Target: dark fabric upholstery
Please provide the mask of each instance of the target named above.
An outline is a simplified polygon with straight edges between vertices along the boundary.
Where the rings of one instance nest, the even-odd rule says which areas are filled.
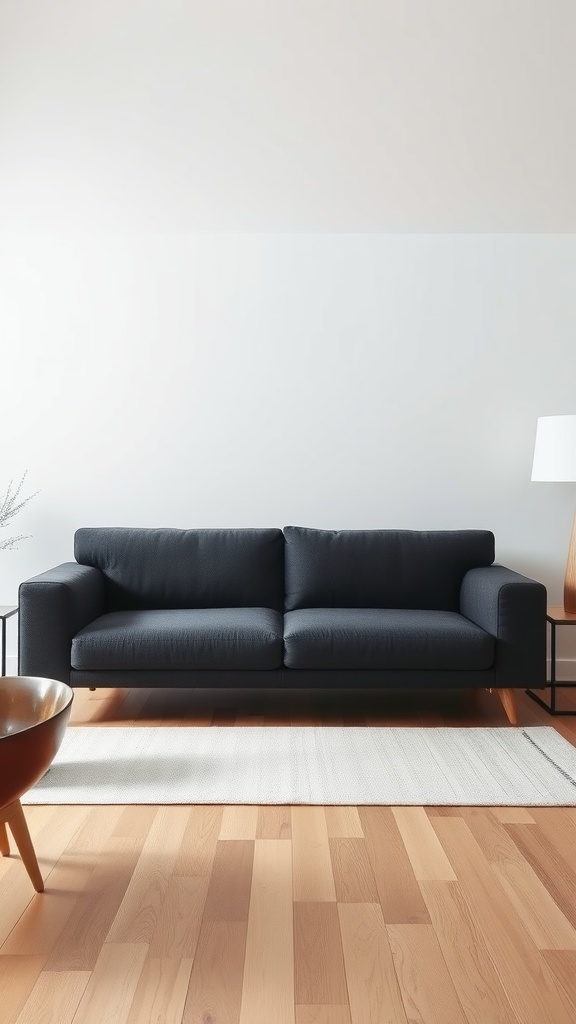
[[[285,665],[292,669],[405,670],[444,670],[448,671],[489,669],[494,661],[494,638],[458,613],[442,611],[378,609],[315,608],[297,610],[286,613],[284,627]]]
[[[283,610],[284,579],[284,543],[282,533],[279,529],[247,529],[193,530],[130,528],[83,528],[76,531],[74,551],[78,562],[100,568],[106,580],[106,607],[108,611],[152,609],[262,607]]]
[[[335,532],[287,526],[284,530],[286,545],[286,590],[285,607],[287,611],[303,608],[381,608],[445,610],[458,611],[461,584],[466,571],[478,566],[488,566],[494,561],[494,535],[488,531],[416,531],[388,530]]]
[[[194,609],[127,611],[105,614],[77,633],[72,642],[72,667],[76,670],[150,670],[159,669],[182,670],[190,669],[205,670],[263,670],[279,668],[282,663],[282,615],[268,608],[218,608],[214,609]]]
[[[464,578],[461,593],[461,612],[497,638],[495,668],[496,675],[495,686],[510,687],[543,688],[546,684],[546,613],[547,595],[545,586],[500,565],[470,570]]]
[[[21,584],[19,590],[19,675],[43,676],[69,682],[70,676],[70,648],[72,638],[76,632],[104,612],[104,577],[98,569],[71,562],[62,564]]]
[[[488,687],[495,686],[493,669],[482,671],[423,671],[349,670],[296,670],[279,668],[271,670],[167,670],[71,670],[70,682],[73,687],[140,688],[181,688],[246,690],[268,690],[270,694],[279,689],[295,691],[305,688],[312,690],[331,690],[346,689],[359,694],[366,690],[414,688],[414,708],[418,707],[418,690]]]
[[[192,531],[107,529],[78,531],[76,556],[94,560],[94,565],[67,563],[23,583],[20,588],[19,673],[46,676],[83,686],[252,687],[368,688],[383,687],[544,687],[546,659],[546,588],[502,566],[493,565],[493,535],[485,532],[347,531],[341,534],[290,527],[286,528],[288,603],[305,599],[311,604],[286,614],[286,661],[283,665],[283,537],[279,530]],[[432,608],[432,601],[453,602],[454,588],[468,557],[478,564],[465,570],[455,608]],[[119,604],[112,615],[105,602],[106,594]],[[329,601],[314,605],[328,591]],[[344,593],[351,599],[337,604]],[[254,600],[256,592],[267,600]]]

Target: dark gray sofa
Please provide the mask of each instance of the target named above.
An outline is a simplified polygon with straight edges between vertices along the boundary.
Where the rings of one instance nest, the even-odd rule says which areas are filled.
[[[176,530],[172,529],[84,528],[75,532],[75,562],[65,563],[20,585],[19,673],[60,679],[74,686],[105,687],[484,687],[497,689],[512,721],[514,717],[513,689],[545,686],[546,632],[546,590],[541,584],[494,563],[494,535],[487,531],[330,531],[290,527],[279,529]]]

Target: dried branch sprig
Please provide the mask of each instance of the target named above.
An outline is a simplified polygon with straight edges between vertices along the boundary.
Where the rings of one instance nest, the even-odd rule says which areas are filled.
[[[27,474],[26,470],[16,487],[11,480],[4,496],[0,500],[0,529],[4,529],[7,525],[38,492],[36,492],[24,498],[20,497],[22,489]],[[26,539],[27,535],[19,535],[0,540],[0,550],[12,550],[21,540]]]

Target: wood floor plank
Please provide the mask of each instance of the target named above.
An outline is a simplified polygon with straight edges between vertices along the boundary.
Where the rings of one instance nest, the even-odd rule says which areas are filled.
[[[340,1006],[334,1005],[328,1005],[324,1006],[318,1005],[305,1006],[301,1005],[296,1005],[296,1011],[295,1024],[351,1024],[350,1010],[348,1004]]]
[[[420,885],[441,950],[460,1002],[464,1009],[469,1024],[523,1024],[512,1010],[491,959],[487,947],[462,894],[460,882],[421,881]]]
[[[127,690],[116,694],[116,701],[113,714],[105,719],[106,725],[128,725],[139,727],[147,724],[144,718],[152,695],[150,691],[144,690]],[[97,720],[102,722],[102,717]]]
[[[238,713],[235,724],[238,726],[244,726],[250,728],[265,725],[264,716],[247,713],[243,714]]]
[[[341,1004],[347,1002],[347,988],[337,907],[335,903],[321,902],[307,903],[298,901],[294,906],[294,955],[295,961],[294,984],[295,1000],[297,1004]]]
[[[93,854],[95,849],[101,848],[104,842],[114,834],[122,814],[122,808],[118,806],[91,806],[88,810],[86,819],[68,845],[67,850],[77,853]]]
[[[390,947],[388,935],[379,904],[349,904],[338,904],[343,951],[352,1024],[409,1024],[402,999]]]
[[[576,928],[576,857],[572,851],[569,861],[563,857],[555,843],[537,826],[524,829],[520,826],[510,825],[506,828],[514,842],[533,869],[555,902],[572,926]]]
[[[364,839],[352,838],[329,839],[332,866],[337,898],[338,902],[365,902],[369,903],[378,902],[378,891]]]
[[[482,808],[475,808],[464,811],[464,818],[480,847],[491,864],[503,888],[536,945],[540,949],[576,949],[576,930],[553,899],[548,890],[514,840],[515,835],[522,841],[530,843],[538,829],[535,824],[518,824],[506,825],[497,820],[490,810]]]
[[[229,921],[247,921],[249,909],[255,844],[253,840],[227,840],[217,842],[216,851],[204,909],[204,919],[208,921],[224,920]]]
[[[46,956],[0,955],[0,995],[3,1024],[13,1024],[17,1019],[45,965]]]
[[[574,852],[576,848],[576,820],[570,815],[571,808],[559,808],[547,807],[545,808],[532,808],[531,812],[539,829],[538,834],[546,838],[547,843],[553,846],[570,867],[574,867],[576,863]]]
[[[40,975],[20,1013],[16,1019],[15,1024],[31,1024],[36,1021],[45,1024],[71,1024],[75,1015],[90,978],[90,972],[86,971],[55,972],[43,971]]]
[[[126,1024],[181,1024],[193,962],[192,959],[149,958],[145,962],[134,996]]]
[[[0,857],[0,883],[4,876],[13,866],[14,860],[10,858],[10,854],[2,854]],[[13,845],[11,840],[6,840],[10,843],[10,847]]]
[[[535,824],[536,822],[532,812],[526,808],[518,807],[493,807],[490,812],[500,821],[505,824]]]
[[[502,887],[538,949],[569,949],[576,950],[576,931],[567,919],[532,869],[523,859],[516,864],[508,863],[504,869],[496,865],[492,866]]]
[[[97,721],[101,716],[110,714],[112,706],[121,702],[122,698],[122,692],[115,689],[102,687],[93,692],[88,691],[82,688],[76,690],[70,716],[69,727],[77,725],[86,725]]]
[[[562,987],[564,992],[574,1008],[574,1018],[576,1021],[576,952],[572,950],[566,951],[553,950],[551,951],[544,951],[543,955],[545,960],[558,984]]]
[[[66,858],[62,857],[50,873],[43,893],[31,900],[2,946],[2,952],[8,954],[43,955],[48,956],[76,906],[92,870],[92,866],[84,854],[72,855],[67,852]]]
[[[240,1020],[247,925],[246,921],[204,921],[201,928],[196,955],[194,960],[181,1024],[239,1024]]]
[[[573,1024],[571,1010],[562,994],[557,988],[550,971],[499,884],[491,865],[478,845],[466,821],[455,818],[434,818],[434,827],[457,873],[468,908],[482,934],[503,987],[513,1008],[522,1024],[526,1021],[552,1021],[556,1024]]]
[[[468,1024],[466,1016],[458,998],[432,925],[423,924],[387,925],[395,971],[399,982],[402,998],[410,1024]]]
[[[58,968],[53,967],[53,953],[55,945],[64,945],[69,948],[70,926],[75,927],[75,922],[86,901],[86,889],[94,871],[94,866],[102,863],[103,850],[102,846],[112,831],[119,816],[119,809],[113,807],[110,815],[101,814],[104,809],[92,807],[78,831],[71,839],[47,880],[45,891],[42,900],[33,900],[14,928],[3,947],[5,953],[15,952],[29,954],[50,954],[46,970],[92,970],[104,937],[101,933],[91,933],[92,955],[89,963],[60,964]],[[115,849],[113,869],[108,868],[105,884],[109,885],[119,877]],[[76,954],[79,949],[73,944]],[[56,895],[57,899],[46,898]],[[61,943],[61,933],[65,934]]]
[[[146,943],[112,943],[106,942],[103,946],[80,1002],[74,1020],[74,1024],[95,1024],[99,1022],[110,1024],[126,1024],[130,1010],[147,955],[148,947]]]
[[[256,836],[258,817],[258,807],[254,805],[228,805],[223,808],[222,818],[219,836],[219,840],[228,840],[239,839],[254,840]]]
[[[263,717],[263,725],[271,727],[284,726],[297,723],[292,722],[290,718],[286,719],[286,714],[279,710],[268,710]]]
[[[0,1024],[66,1023],[78,998],[73,1024],[238,1024],[274,1024],[285,1019],[293,1024],[412,1024],[454,1017],[454,994],[446,1006],[447,973],[469,1024],[573,1024],[576,1019],[576,949],[537,947],[571,942],[576,922],[576,811],[572,808],[490,808],[430,807],[423,809],[395,809],[412,839],[412,863],[391,807],[318,808],[205,806],[163,809],[165,828],[158,827],[159,807],[54,807],[29,806],[24,810],[48,885],[47,898],[35,895],[17,854],[0,861]],[[173,725],[273,721],[279,726],[341,721],[361,727],[370,716],[379,726],[432,724],[504,725],[500,702],[484,694],[460,703],[452,696],[396,697],[345,701],[336,695],[296,697],[235,692],[232,710],[229,695],[178,690],[110,691],[78,691],[72,712],[79,724]],[[521,725],[550,724],[576,744],[576,721],[553,721],[521,692],[517,695]],[[458,881],[416,880],[415,873],[437,874],[445,870],[445,857]],[[105,939],[124,916],[124,939],[112,944]],[[394,946],[409,1013],[401,999],[390,943]],[[64,991],[48,1001],[52,980],[62,980]],[[186,816],[174,833],[171,815]],[[90,867],[88,879],[75,869],[80,863]],[[51,952],[23,955],[22,948]],[[441,845],[430,844],[431,828]]]
[[[47,827],[50,822],[55,820],[57,815],[62,813],[58,807],[47,805],[25,805],[25,815],[29,831],[33,842],[36,843],[41,832]]]
[[[297,806],[292,808],[292,837],[294,900],[307,902],[328,901],[336,901],[336,897],[325,815],[322,807],[314,806]]]
[[[53,972],[90,971],[94,968],[104,941],[128,887],[140,855],[143,840],[127,839],[111,837],[101,848],[95,849],[94,867],[65,926],[51,950],[45,969]]]
[[[112,835],[119,838],[140,839],[144,840],[147,836],[149,832],[157,812],[157,806],[139,805],[120,808],[121,812],[113,830]]]
[[[222,820],[223,807],[217,805],[207,806],[194,806],[189,809],[189,818],[174,867],[173,873],[177,875],[209,875],[211,871]]]
[[[366,806],[358,809],[363,830],[365,834],[367,850],[377,887],[385,923],[429,923],[429,915],[391,808]]]
[[[108,943],[149,943],[157,923],[160,911],[188,821],[189,813],[187,807],[169,806],[159,808],[143,847],[129,884],[107,936]]]
[[[401,835],[415,876],[417,880],[433,880],[456,881],[456,876],[448,858],[423,807],[393,807],[392,812]]]
[[[328,838],[365,838],[359,816],[357,807],[344,806],[330,806],[325,808],[325,813]]]
[[[291,839],[292,832],[291,819],[291,810],[290,806],[274,805],[258,807],[258,821],[256,835],[256,839],[283,839],[287,840]]]
[[[255,844],[253,869],[244,966],[240,1024],[294,1024],[294,958],[291,845],[282,840],[257,840]]]
[[[174,876],[170,878],[156,927],[151,938],[149,953],[150,958],[160,961],[168,960],[172,962],[193,959],[196,951],[207,895],[209,881],[206,876]]]
[[[461,809],[461,816],[468,826],[480,848],[490,863],[502,867],[508,862],[517,860],[518,852],[510,833],[510,826],[500,821],[493,813],[493,809],[485,807],[468,807]],[[536,828],[535,824],[523,825],[516,826],[522,830]]]
[[[12,870],[6,873],[0,881],[0,906],[2,910],[0,917],[0,948],[4,944],[15,925],[30,909],[33,921],[39,913],[37,906],[35,910],[32,905],[50,898],[47,893],[39,894],[35,893],[28,875],[19,857],[14,857]],[[65,813],[50,816],[45,825],[34,838],[37,856],[46,887],[50,889],[50,874],[70,842],[88,816],[89,808],[80,806],[67,808]]]

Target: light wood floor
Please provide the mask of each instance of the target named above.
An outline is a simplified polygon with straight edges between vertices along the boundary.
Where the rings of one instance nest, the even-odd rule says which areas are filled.
[[[0,1024],[387,1024],[573,1024],[576,1020],[576,809],[322,807],[26,807],[47,892],[36,896],[17,856],[0,859]],[[225,694],[216,697],[175,691],[76,691],[71,725],[86,724],[322,724],[506,725],[505,714],[495,694],[482,693],[355,697]],[[552,719],[524,694],[519,696],[520,725],[551,724],[576,745],[576,718]]]

